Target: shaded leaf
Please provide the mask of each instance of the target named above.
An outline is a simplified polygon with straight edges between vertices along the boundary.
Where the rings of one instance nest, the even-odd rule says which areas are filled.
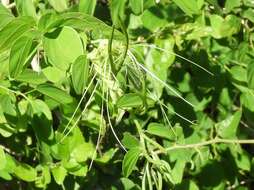
[[[127,108],[138,107],[143,105],[143,101],[141,97],[138,94],[134,93],[131,93],[123,95],[119,100],[118,98],[117,105],[120,108]]]
[[[18,11],[20,15],[25,16],[30,16],[35,18],[37,17],[35,7],[32,0],[15,0],[16,6]]]
[[[97,0],[80,0],[79,3],[79,11],[86,14],[93,15],[94,13],[97,2]]]
[[[123,174],[126,178],[127,177],[131,174],[135,167],[139,157],[142,151],[138,148],[133,148],[129,150],[125,155],[123,160],[122,167]]]
[[[6,165],[6,159],[4,151],[2,147],[0,145],[0,159],[1,161],[0,166],[0,170],[4,169]],[[1,170],[0,172],[1,174]]]
[[[162,124],[158,123],[150,123],[147,128],[146,132],[150,134],[158,136],[164,138],[171,140],[175,140],[176,138],[176,136],[172,130],[173,129],[171,129],[167,127]]]
[[[122,142],[124,146],[125,147],[129,149],[130,149],[140,146],[139,140],[134,136],[127,132],[125,133],[124,134],[124,138],[123,136]]]
[[[73,98],[68,94],[64,91],[52,85],[48,84],[41,84],[36,87],[36,90],[43,94],[48,96],[58,102],[64,104],[68,104],[72,102],[73,100]]]
[[[82,55],[77,58],[72,66],[72,81],[75,91],[77,94],[81,94],[83,91],[87,83],[89,71],[89,63],[86,55]]]
[[[68,7],[67,0],[48,0],[50,4],[56,11],[61,12],[67,9]]]
[[[0,53],[5,50],[9,49],[14,43],[17,39],[21,37],[23,34],[32,29],[32,28],[35,24],[34,20],[30,17],[21,17],[13,20],[6,25],[1,29],[0,36]]]
[[[25,181],[30,182],[35,181],[36,177],[37,177],[37,173],[35,169],[29,165],[27,164],[22,163],[18,163],[16,167],[15,168],[14,172],[15,176],[16,176],[21,179]]]
[[[35,84],[36,85],[44,83],[48,80],[47,79],[43,73],[39,73],[34,71],[30,69],[27,69],[25,70],[20,74],[16,77],[16,80],[24,82],[31,84]]]
[[[111,0],[110,3],[110,11],[112,20],[114,24],[114,25],[119,27],[120,25],[119,20],[120,18],[120,22],[123,22],[124,21],[125,13],[125,8],[126,0]]]
[[[12,78],[16,78],[23,70],[25,66],[29,59],[30,58],[32,57],[33,48],[34,48],[33,44],[33,40],[32,38],[27,36],[22,36],[24,37],[19,38],[12,47],[11,50],[10,54],[9,67],[9,73]]]
[[[54,178],[57,184],[61,185],[62,184],[63,184],[65,178],[67,174],[67,173],[66,169],[62,166],[60,165],[58,165],[51,170]]]
[[[0,22],[0,30],[7,24],[14,19],[14,17],[8,9],[6,8],[0,3],[0,19],[1,17]]]
[[[204,2],[203,0],[173,0],[186,14],[190,16],[194,14],[198,14],[200,13],[200,9],[202,6]]]
[[[142,13],[144,9],[144,1],[142,0],[130,0],[129,2],[129,6],[130,6],[134,14],[138,15]]]

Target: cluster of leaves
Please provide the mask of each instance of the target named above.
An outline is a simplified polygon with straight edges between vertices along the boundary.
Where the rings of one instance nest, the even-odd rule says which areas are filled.
[[[11,0],[0,3],[0,189],[66,189],[70,190],[87,189],[159,189],[188,189],[192,190],[205,189],[249,189],[254,186],[253,178],[254,162],[253,155],[254,117],[254,75],[253,52],[254,5],[252,0],[112,0],[108,1],[86,0]]]

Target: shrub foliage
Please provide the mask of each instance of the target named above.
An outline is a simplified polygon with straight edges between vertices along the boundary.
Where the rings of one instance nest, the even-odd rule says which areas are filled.
[[[22,190],[45,189],[61,189],[72,190],[95,189],[151,190],[173,189],[180,190],[217,189],[251,189],[253,185],[254,147],[254,78],[253,49],[254,5],[252,0],[111,0],[107,1],[87,0],[1,0],[0,9],[0,189],[18,189]]]

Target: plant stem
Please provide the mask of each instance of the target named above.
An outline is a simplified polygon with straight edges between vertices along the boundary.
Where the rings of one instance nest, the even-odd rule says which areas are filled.
[[[19,95],[26,99],[30,104],[31,102],[31,101],[26,95],[21,92],[12,90],[4,86],[0,85],[0,89],[1,88],[5,90],[14,94]]]
[[[216,138],[218,139],[214,139],[198,143],[182,145],[175,145],[165,149],[167,152],[170,151],[180,149],[197,148],[204,146],[215,144],[223,143],[228,144],[254,144],[254,139],[247,139],[243,140],[233,139],[222,139]],[[166,153],[164,152],[160,150],[155,153]]]
[[[143,135],[144,139],[145,139],[159,149],[160,149],[160,151],[165,153],[168,151],[158,143],[154,141],[148,137],[144,134]]]

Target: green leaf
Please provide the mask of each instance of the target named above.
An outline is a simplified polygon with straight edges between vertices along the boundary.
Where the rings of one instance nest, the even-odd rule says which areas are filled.
[[[130,6],[134,14],[138,15],[142,13],[143,13],[144,7],[144,1],[142,0],[130,0],[129,2],[129,6]]]
[[[165,50],[165,51],[162,52],[155,49],[151,49],[147,55],[146,58],[145,63],[148,69],[160,79],[165,82],[167,82],[166,81],[168,77],[168,69],[173,63],[175,59],[175,56],[170,53],[174,53],[174,50],[175,42],[173,38],[169,38],[165,40],[162,40],[158,39],[154,42],[156,46]],[[155,97],[159,98],[162,94],[164,87],[165,86],[161,84],[156,80],[154,80],[154,78],[150,76],[147,76],[148,80],[152,83],[153,87],[153,93],[155,93]]]
[[[49,166],[45,165],[41,166],[40,167],[41,175],[38,177],[37,178],[35,182],[36,187],[39,188],[45,189],[47,186],[51,181],[51,176]]]
[[[241,25],[241,20],[237,17],[234,15],[228,15],[224,18],[218,15],[210,15],[210,19],[211,25],[213,32],[211,33],[214,38],[220,38],[232,36],[232,35],[237,33],[240,29]]]
[[[97,0],[80,0],[79,3],[79,11],[86,14],[93,15],[94,13],[97,2]]]
[[[73,102],[73,98],[68,94],[64,91],[52,85],[48,84],[41,84],[36,87],[36,90],[43,94],[48,96],[55,100],[56,101],[63,104],[68,104]]]
[[[127,178],[122,178],[120,179],[122,184],[124,188],[124,190],[131,190],[140,189],[138,188],[137,187],[137,186],[134,182]]]
[[[124,133],[124,138],[123,136],[122,142],[124,146],[125,147],[129,149],[136,148],[134,147],[139,147],[140,145],[139,141],[136,137],[132,135],[128,132]]]
[[[94,160],[98,163],[103,164],[109,163],[115,155],[118,150],[116,149],[111,148],[110,150],[109,150],[100,157],[99,157]]]
[[[4,151],[2,147],[0,145],[0,159],[1,161],[0,166],[0,170],[4,169],[6,166],[6,161],[7,163]],[[1,174],[1,170],[0,172]]]
[[[86,55],[82,55],[77,58],[72,66],[72,81],[74,89],[77,94],[82,94],[86,86],[88,78],[89,72],[89,63]]]
[[[141,96],[135,93],[128,93],[130,94],[125,94],[121,97],[120,98],[117,102],[117,106],[120,108],[130,108],[139,107],[143,105],[143,101],[141,97],[139,97]]]
[[[56,28],[67,26],[68,26],[75,29],[79,31],[85,31],[91,33],[94,38],[103,39],[107,38],[108,40],[111,36],[112,31],[112,27],[109,26],[102,21],[90,15],[82,13],[74,12],[68,12],[60,14],[48,13],[44,15],[40,18],[38,26],[39,30],[43,32],[43,33],[51,31]],[[115,30],[114,37],[114,39],[124,40],[125,38],[123,34],[117,30]]]
[[[37,17],[35,7],[32,0],[15,0],[16,6],[18,11],[20,15],[25,16],[30,16],[35,18]]]
[[[243,17],[248,19],[249,20],[253,23],[254,23],[254,10],[251,8],[248,9],[243,12]]]
[[[15,78],[22,72],[25,67],[25,66],[28,61],[32,56],[32,52],[34,53],[36,52],[33,52],[34,47],[32,38],[27,36],[22,36],[24,37],[19,38],[12,47],[11,50],[10,54],[9,67],[9,71],[10,77]]]
[[[186,179],[187,180],[183,180],[182,183],[176,186],[176,190],[199,190],[199,188],[194,181]]]
[[[78,34],[73,28],[69,27],[62,27],[64,28],[59,28],[50,33],[45,34],[43,40],[43,44],[46,56],[48,57],[50,63],[60,69],[66,71],[69,67],[78,57],[84,53],[82,42]]]
[[[51,112],[46,103],[41,100],[37,99],[38,100],[33,100],[30,105],[31,105],[32,119],[32,126],[34,130],[36,135],[39,139],[40,140],[47,142],[49,142],[53,140],[54,136],[52,125],[52,117]]]
[[[152,7],[149,9],[145,10],[143,14],[142,15],[141,19],[143,23],[143,26],[149,30],[154,32],[160,28],[161,27],[165,26],[167,23],[166,16],[165,12],[158,7]]]
[[[127,177],[131,174],[135,167],[139,157],[142,151],[141,149],[137,148],[133,148],[129,150],[125,155],[123,161],[122,168],[123,174],[126,178]]]
[[[184,174],[184,170],[186,163],[186,161],[182,159],[178,159],[175,164],[173,169],[172,170],[172,174],[171,172],[172,178],[175,184],[178,184],[182,182],[183,174]]]
[[[254,64],[253,63],[249,63],[251,64],[248,64],[247,70],[247,74],[248,86],[249,88],[254,89]]]
[[[244,150],[243,151],[236,155],[236,156],[235,160],[238,167],[239,168],[246,171],[250,171],[251,167],[250,157],[249,157],[248,153]]]
[[[36,177],[37,177],[37,173],[35,169],[29,165],[27,164],[22,163],[18,163],[14,171],[15,176],[16,176],[21,179],[25,181],[30,182],[35,181]]]
[[[241,6],[241,0],[226,0],[225,4],[225,8],[227,12],[233,11],[234,9]]]
[[[16,80],[31,84],[35,84],[36,85],[45,83],[47,80],[47,79],[44,74],[40,72],[40,73],[34,71],[30,69],[27,69],[25,70],[20,74],[16,77]]]
[[[43,69],[42,70],[43,73],[47,79],[51,82],[55,83],[59,83],[65,79],[66,75],[66,73],[62,70],[58,69],[57,67],[53,67],[49,66]]]
[[[111,0],[110,3],[110,8],[111,18],[115,26],[119,27],[120,25],[119,20],[120,18],[122,22],[123,22],[125,18],[125,8],[126,0]]]
[[[92,157],[94,153],[95,149],[92,143],[87,143],[83,142],[85,143],[80,144],[74,148],[73,152],[71,153],[73,157],[74,158],[75,158],[77,162],[85,162],[88,158],[92,158]]]
[[[57,166],[52,169],[52,173],[55,180],[57,184],[62,185],[67,174],[67,172],[65,168],[63,166],[59,165]]]
[[[231,116],[229,117],[225,120],[224,120],[220,123],[218,123],[219,131],[218,130],[219,135],[223,138],[232,138],[236,137],[237,129],[241,119],[242,114],[242,110],[240,110],[236,112]]]
[[[241,83],[247,82],[247,76],[248,74],[246,73],[246,69],[242,68],[244,67],[238,66],[233,66],[230,70],[231,75],[234,80],[238,82],[243,82]],[[250,72],[249,75],[251,74]]]
[[[14,17],[8,9],[6,8],[0,3],[0,19],[1,17],[0,22],[0,30],[7,24],[14,19]]]
[[[0,33],[0,53],[10,48],[18,38],[19,38],[25,33],[32,29],[32,28],[35,24],[34,20],[30,17],[21,17],[13,20],[3,27]]]
[[[68,7],[67,0],[48,0],[50,4],[56,11],[61,12],[67,9]]]
[[[176,139],[176,135],[174,135],[173,131],[171,131],[173,130],[167,127],[162,124],[158,123],[150,123],[147,128],[146,132],[150,134],[158,136],[164,138],[171,140],[175,140]]]
[[[190,16],[194,14],[198,14],[200,13],[200,9],[204,3],[204,1],[202,0],[173,0],[177,5],[178,6],[188,15]]]

